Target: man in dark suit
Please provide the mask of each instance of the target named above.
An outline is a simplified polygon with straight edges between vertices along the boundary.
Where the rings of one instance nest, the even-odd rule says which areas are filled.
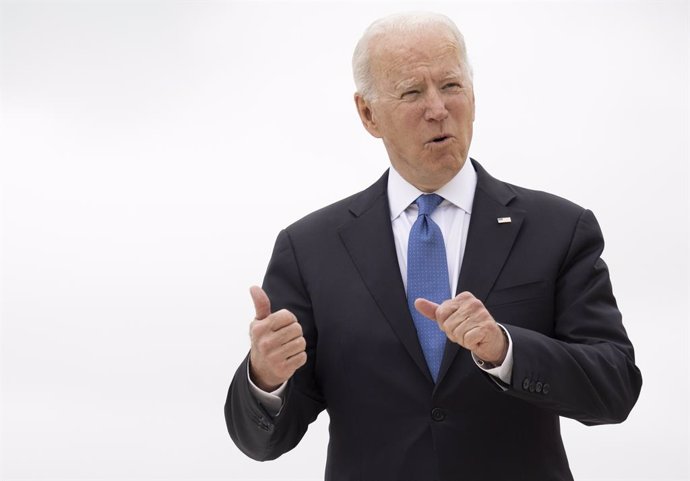
[[[251,350],[231,383],[225,408],[229,434],[241,450],[256,460],[274,459],[297,445],[311,422],[326,408],[330,416],[330,439],[325,477],[329,480],[441,480],[572,480],[560,435],[559,415],[589,424],[616,423],[626,419],[639,394],[641,378],[613,296],[606,265],[601,259],[603,237],[592,213],[561,198],[507,184],[491,177],[477,161],[467,160],[475,112],[472,79],[461,34],[447,17],[427,14],[389,16],[371,25],[357,46],[353,60],[357,89],[354,100],[366,131],[384,141],[392,167],[370,188],[311,214],[280,232],[262,287],[250,289],[257,313],[251,327]]]

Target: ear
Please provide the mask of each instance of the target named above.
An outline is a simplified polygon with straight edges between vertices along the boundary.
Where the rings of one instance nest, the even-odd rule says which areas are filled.
[[[357,110],[363,125],[368,132],[373,136],[380,139],[382,137],[372,111],[370,103],[366,100],[363,97],[359,92],[355,92],[354,97]]]

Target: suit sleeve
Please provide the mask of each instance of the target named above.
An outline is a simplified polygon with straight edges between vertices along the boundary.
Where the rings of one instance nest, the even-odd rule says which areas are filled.
[[[326,406],[315,378],[315,363],[317,334],[309,297],[304,286],[288,232],[284,230],[278,236],[264,281],[263,287],[271,301],[273,311],[288,309],[295,315],[302,326],[306,343],[307,363],[289,380],[286,388],[283,407],[279,415],[273,416],[262,406],[250,392],[247,376],[248,356],[237,370],[229,389],[225,406],[225,415],[228,431],[235,444],[248,456],[257,460],[272,460],[293,448],[301,440],[309,425]]]
[[[588,425],[623,422],[627,417],[639,395],[642,382],[640,371],[635,364],[633,347],[622,324],[622,317],[613,295],[607,266],[600,257],[604,247],[604,241],[598,224],[593,214],[586,209],[580,216],[570,245],[556,280],[554,329],[553,336],[515,326],[505,325],[513,340],[513,370],[510,388],[506,393]]]

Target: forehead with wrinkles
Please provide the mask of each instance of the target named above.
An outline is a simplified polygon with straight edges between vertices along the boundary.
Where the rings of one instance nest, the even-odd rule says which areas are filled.
[[[450,32],[424,31],[408,32],[397,34],[383,34],[373,38],[370,46],[371,70],[376,83],[383,82],[387,84],[394,82],[394,87],[413,81],[411,77],[416,70],[422,69],[443,64],[444,70],[441,74],[447,76],[460,75],[462,71],[460,60],[461,53],[455,38]]]

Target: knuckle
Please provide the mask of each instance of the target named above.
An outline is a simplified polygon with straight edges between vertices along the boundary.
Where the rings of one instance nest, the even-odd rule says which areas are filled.
[[[452,325],[454,319],[454,315],[456,311],[445,311],[441,313],[439,314],[441,315],[437,315],[437,320],[441,326],[442,329],[445,329]]]
[[[301,334],[301,327],[297,324],[289,324],[291,325],[285,327],[284,330],[285,335],[288,339],[286,340],[291,340],[300,336]]]
[[[283,311],[282,310],[274,313],[268,316],[266,319],[269,323],[271,329],[274,330],[281,324],[284,317]]]
[[[437,308],[436,315],[438,320],[442,322],[446,321],[455,311],[455,307],[451,304],[446,304],[444,303]]]
[[[259,351],[259,352],[266,353],[270,352],[270,351],[272,347],[272,343],[268,338],[264,337],[257,340],[257,347]]]
[[[468,300],[468,307],[472,310],[477,310],[481,308],[482,307],[482,303],[477,299],[475,298],[470,299],[472,300]]]
[[[259,336],[261,332],[261,325],[260,321],[254,320],[250,323],[249,329],[250,337],[254,338]]]
[[[461,346],[466,347],[467,347],[468,343],[468,341],[467,332],[459,329],[454,333],[454,335],[457,341]]]
[[[458,300],[466,301],[470,299],[474,298],[474,297],[471,293],[467,291],[462,291],[457,297]]]
[[[292,334],[295,330],[295,325],[294,323],[290,323],[285,325],[280,329],[287,335],[288,334]]]
[[[465,333],[463,337],[463,342],[468,345],[472,345],[475,343],[476,339],[476,328]]]
[[[275,314],[279,314],[281,319],[284,321],[289,322],[296,322],[297,320],[295,315],[290,311],[284,308],[280,310]]]
[[[440,324],[440,326],[441,330],[445,333],[447,337],[451,338],[453,335],[453,328],[446,322],[447,323]]]
[[[438,323],[440,329],[447,334],[450,334],[451,330],[450,327],[450,323],[446,321],[441,322],[440,320]]]
[[[305,352],[302,352],[298,354],[292,359],[294,359],[296,368],[303,366],[306,362],[307,360],[307,356]]]

